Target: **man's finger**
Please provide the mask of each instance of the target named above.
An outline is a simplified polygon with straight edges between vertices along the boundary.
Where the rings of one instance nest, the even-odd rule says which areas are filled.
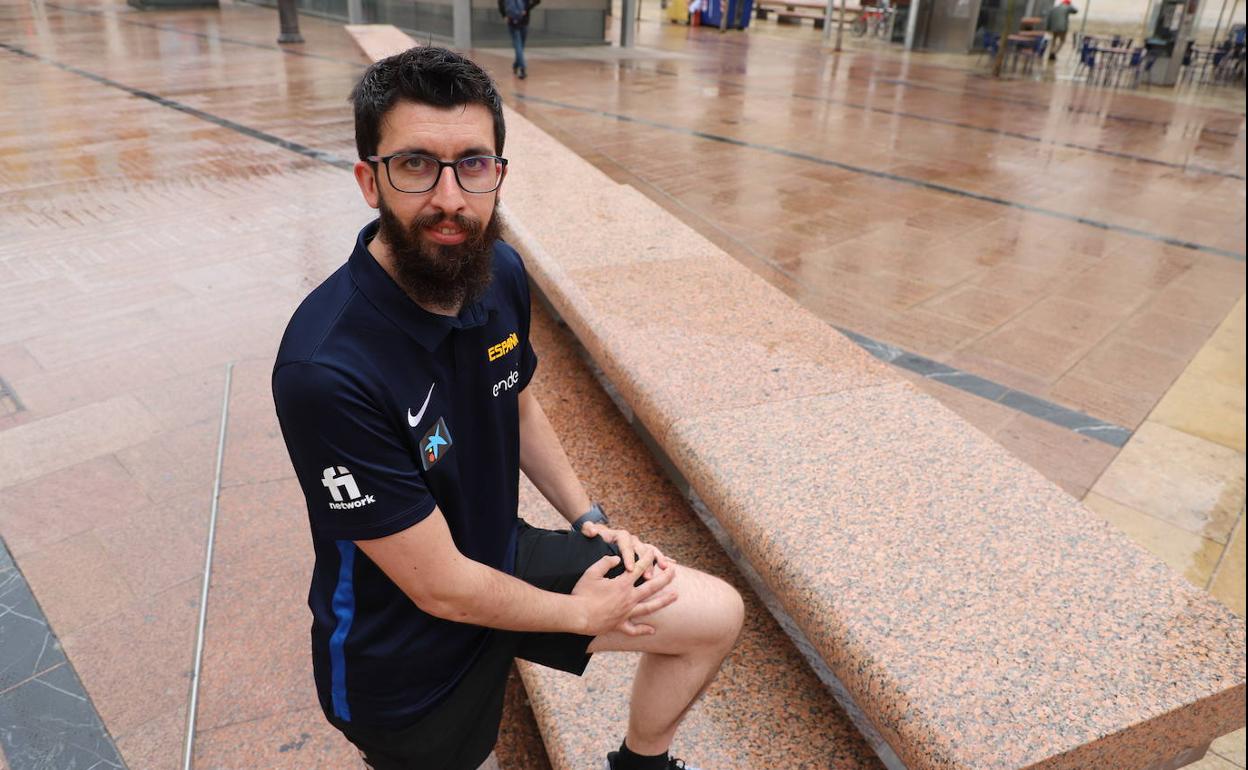
[[[643,624],[636,624],[626,620],[617,627],[617,630],[629,636],[636,636],[653,635],[656,630],[651,626]]]
[[[637,551],[638,557],[633,570],[633,574],[649,572],[651,567],[655,562],[654,551],[653,547],[638,543],[641,547]],[[649,574],[645,576],[649,579]]]
[[[665,569],[669,568],[674,562],[658,548],[654,548],[655,558],[655,563]]]
[[[623,560],[623,565],[626,572],[632,573],[636,560],[636,555],[634,551],[634,539],[626,532],[621,531],[618,536],[615,543],[620,553]]]
[[[612,555],[608,555],[601,558],[590,566],[585,573],[595,578],[602,578],[617,564],[619,557]]]
[[[665,570],[659,570],[654,578],[644,583],[635,589],[635,595],[639,602],[645,601],[652,597],[672,582],[675,576],[675,569],[669,569]]]
[[[629,616],[629,620],[635,620],[639,618],[647,616],[675,602],[678,597],[677,593],[673,590],[668,590],[657,595],[649,600],[638,604]]]

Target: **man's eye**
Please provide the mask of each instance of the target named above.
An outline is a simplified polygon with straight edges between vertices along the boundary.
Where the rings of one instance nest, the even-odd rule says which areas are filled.
[[[404,170],[418,172],[428,170],[430,163],[429,159],[417,156],[408,156],[401,159],[401,165]]]
[[[461,171],[472,173],[479,173],[487,169],[489,159],[480,157],[470,157],[459,161],[459,167]]]

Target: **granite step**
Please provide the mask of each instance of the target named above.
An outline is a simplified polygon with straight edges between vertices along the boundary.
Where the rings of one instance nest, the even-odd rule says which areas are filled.
[[[673,753],[706,770],[746,770],[782,767],[848,770],[882,770],[883,766],[866,739],[840,707],[692,509],[597,382],[572,335],[535,304],[531,336],[541,361],[531,386],[563,442],[573,464],[592,496],[602,501],[614,522],[651,540],[680,563],[723,578],[736,586],[747,602],[747,621],[742,637],[711,689],[689,714],[676,739]],[[582,679],[521,661],[517,662],[552,766],[556,770],[598,768],[606,752],[618,746],[626,725],[631,678],[639,655],[606,652],[596,656]],[[535,527],[566,528],[566,523],[522,476],[520,514]]]
[[[863,714],[909,770],[956,768],[1164,768],[1199,760],[1212,740],[1243,726],[1245,701],[1244,622],[1036,472],[634,190],[618,185],[523,117],[508,111],[509,182],[504,233],[525,258],[530,275],[602,369],[624,412],[727,535],[729,547],[751,565]],[[541,183],[527,180],[524,169],[541,167]]]

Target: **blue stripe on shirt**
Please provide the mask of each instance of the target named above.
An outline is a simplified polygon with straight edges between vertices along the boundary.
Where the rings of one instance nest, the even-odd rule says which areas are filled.
[[[346,723],[351,720],[346,691],[346,678],[345,643],[351,627],[355,610],[355,603],[353,581],[353,567],[356,547],[351,540],[336,541],[340,556],[338,581],[332,600],[332,607],[338,623],[330,639],[330,654],[333,714]]]

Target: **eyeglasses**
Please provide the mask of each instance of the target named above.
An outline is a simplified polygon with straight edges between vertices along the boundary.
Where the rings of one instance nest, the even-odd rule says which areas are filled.
[[[398,153],[386,156],[370,156],[365,159],[371,162],[384,164],[392,187],[403,193],[426,193],[436,186],[444,168],[451,167],[457,183],[466,193],[483,194],[495,191],[501,184],[507,159],[491,155],[472,156],[449,162],[423,154],[413,153]]]

